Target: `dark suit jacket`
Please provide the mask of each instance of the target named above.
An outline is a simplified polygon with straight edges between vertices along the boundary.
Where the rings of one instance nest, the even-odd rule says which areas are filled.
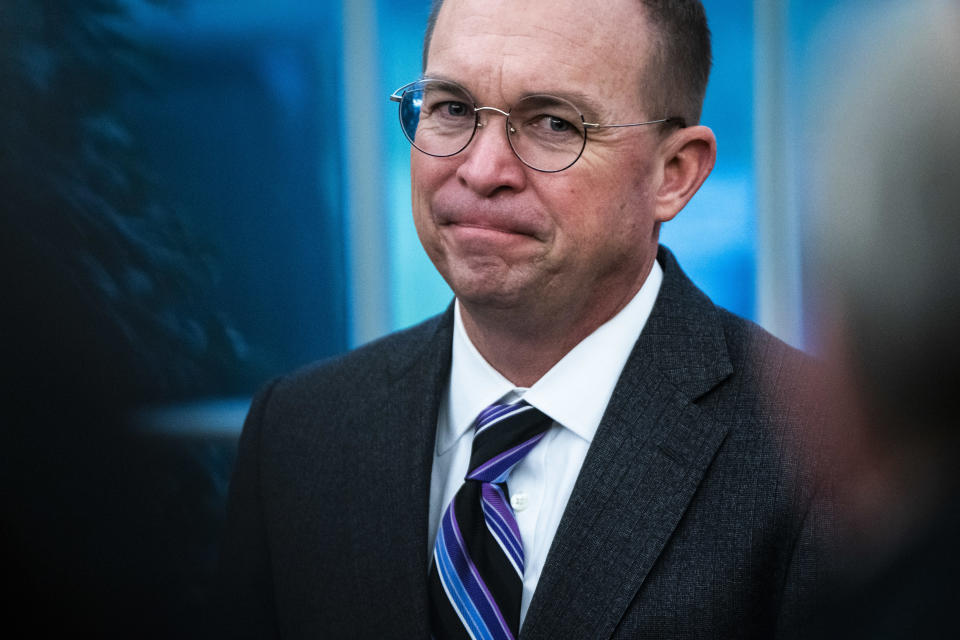
[[[803,461],[799,381],[807,359],[752,324],[716,307],[685,276],[669,252],[661,248],[664,281],[651,316],[626,365],[587,456],[557,532],[520,636],[525,639],[678,638],[765,638],[793,633],[817,570],[815,539],[819,524],[809,467]],[[429,483],[439,402],[450,370],[452,311],[271,384],[257,395],[244,428],[231,490],[223,562],[230,636],[309,638],[428,638],[427,535]]]

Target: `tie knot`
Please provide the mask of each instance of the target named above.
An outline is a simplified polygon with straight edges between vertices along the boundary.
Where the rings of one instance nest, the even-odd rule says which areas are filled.
[[[512,405],[502,404],[493,404],[480,413],[474,424],[475,432],[469,469],[466,479],[495,483],[504,482],[514,466],[521,461],[542,438],[552,422],[550,418],[524,401]]]

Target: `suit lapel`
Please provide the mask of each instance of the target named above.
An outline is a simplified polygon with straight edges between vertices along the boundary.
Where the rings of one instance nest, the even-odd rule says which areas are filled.
[[[674,531],[727,432],[692,403],[732,373],[721,326],[712,303],[687,279],[669,252],[663,249],[658,257],[665,275],[655,307],[625,367],[593,441],[556,534],[521,633],[521,638],[609,638]]]
[[[417,347],[414,356],[395,355],[389,366],[390,384],[383,398],[370,398],[365,416],[375,416],[382,428],[362,430],[368,439],[361,450],[371,452],[370,463],[379,467],[369,472],[376,479],[368,496],[370,501],[363,511],[374,518],[364,520],[371,528],[360,541],[367,549],[360,555],[367,558],[364,570],[377,577],[372,586],[381,593],[368,595],[377,608],[369,613],[382,618],[382,626],[388,636],[416,638],[429,636],[429,619],[427,595],[427,523],[429,515],[429,487],[439,403],[450,369],[452,315],[449,311],[439,319],[431,337]]]

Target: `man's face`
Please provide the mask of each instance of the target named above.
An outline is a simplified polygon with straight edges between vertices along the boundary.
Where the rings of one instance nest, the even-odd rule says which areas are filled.
[[[607,308],[611,317],[638,290],[656,257],[657,231],[651,202],[662,168],[656,161],[661,129],[657,126],[591,130],[582,157],[571,167],[559,173],[540,173],[524,165],[510,149],[501,115],[481,111],[482,127],[464,152],[443,159],[411,150],[414,219],[422,245],[465,308],[525,309],[541,313],[561,313],[585,316]],[[662,118],[671,114],[648,113],[640,96],[641,69],[648,57],[649,30],[636,0],[533,0],[520,6],[506,0],[447,0],[440,12],[429,51],[425,76],[453,81],[469,90],[478,104],[507,110],[527,94],[550,94],[566,98],[582,111],[587,122],[623,123]]]

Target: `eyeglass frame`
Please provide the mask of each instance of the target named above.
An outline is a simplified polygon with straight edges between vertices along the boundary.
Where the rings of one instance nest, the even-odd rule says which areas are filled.
[[[684,117],[675,116],[643,122],[607,124],[586,122],[582,112],[577,106],[567,99],[547,94],[538,94],[524,97],[524,99],[534,97],[546,97],[563,101],[569,104],[579,115],[583,128],[583,141],[577,156],[567,165],[559,169],[548,170],[535,167],[521,157],[510,139],[511,128],[509,123],[510,111],[505,111],[497,107],[477,105],[473,96],[467,89],[452,81],[436,78],[421,78],[400,87],[389,96],[389,100],[398,103],[398,107],[402,106],[403,96],[411,86],[427,82],[441,82],[459,89],[470,98],[474,112],[474,126],[470,136],[460,149],[450,154],[433,154],[423,150],[409,136],[403,123],[402,112],[398,109],[402,130],[409,143],[420,152],[433,157],[452,157],[464,151],[476,136],[477,130],[485,126],[480,120],[479,111],[493,111],[505,117],[505,127],[507,131],[507,140],[512,152],[525,166],[542,173],[557,173],[570,168],[579,160],[586,146],[589,130],[594,129],[630,127],[664,123],[675,123],[680,129],[687,126]],[[513,129],[513,134],[518,130]]]

